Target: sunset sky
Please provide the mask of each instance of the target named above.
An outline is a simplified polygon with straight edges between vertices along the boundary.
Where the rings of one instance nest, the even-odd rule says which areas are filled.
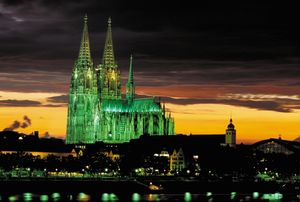
[[[58,0],[0,0],[0,130],[10,127],[15,121],[24,122],[24,116],[28,117],[32,123],[27,127],[16,127],[16,131],[27,133],[37,130],[42,137],[47,132],[51,136],[64,138],[66,131],[67,97],[73,64],[78,55],[84,14],[88,13],[90,38],[94,64],[99,64],[101,60],[108,16],[112,17],[114,48],[124,87],[127,78],[130,53],[134,55],[134,77],[137,88],[135,92],[139,95],[160,97],[175,118],[176,132],[186,134],[224,134],[231,115],[236,126],[238,142],[249,143],[273,137],[293,140],[300,136],[300,38],[298,16],[298,7],[292,5],[276,4],[275,2],[238,4],[231,3],[194,5],[187,1],[174,1],[166,6],[157,1]]]

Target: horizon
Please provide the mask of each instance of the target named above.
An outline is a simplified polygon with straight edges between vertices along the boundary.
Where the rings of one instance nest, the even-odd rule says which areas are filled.
[[[222,4],[216,5],[205,4],[196,12],[192,5],[183,7],[182,13],[178,13],[181,9],[181,4],[174,4],[166,13],[163,6],[153,14],[150,8],[155,8],[155,2],[146,3],[149,9],[138,4],[134,6],[119,4],[100,3],[95,0],[88,3],[67,1],[59,3],[33,0],[34,1],[0,1],[0,40],[1,44],[0,51],[0,130],[10,127],[15,123],[15,130],[25,133],[40,131],[40,136],[48,132],[51,136],[65,139],[67,115],[67,97],[73,65],[78,56],[83,24],[84,13],[88,14],[92,56],[95,66],[101,62],[107,19],[111,15],[114,47],[116,58],[121,74],[123,92],[127,78],[129,65],[129,55],[133,54],[134,79],[136,83],[136,92],[138,96],[159,96],[175,119],[176,134],[224,134],[231,116],[237,131],[237,143],[253,143],[260,140],[280,137],[287,140],[294,140],[300,136],[299,118],[300,114],[300,56],[296,53],[299,48],[295,12],[289,12],[283,16],[277,17],[278,11],[294,11],[292,5],[275,4],[271,10],[268,4]]]

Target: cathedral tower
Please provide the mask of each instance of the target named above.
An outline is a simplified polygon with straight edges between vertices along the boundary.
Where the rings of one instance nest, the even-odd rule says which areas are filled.
[[[88,27],[87,23],[88,19],[85,15],[84,20],[83,30],[78,59],[75,62],[72,73],[69,95],[68,109],[67,130],[67,137],[66,142],[70,144],[75,143],[93,143],[95,138],[94,122],[95,120],[95,113],[97,110],[98,95],[97,88],[97,79],[90,52],[89,36],[88,31]]]
[[[121,99],[121,91],[120,72],[118,69],[117,62],[116,64],[114,53],[112,37],[111,18],[108,19],[108,24],[105,43],[102,60],[102,65],[101,63],[98,67],[99,71],[99,95],[101,99]]]

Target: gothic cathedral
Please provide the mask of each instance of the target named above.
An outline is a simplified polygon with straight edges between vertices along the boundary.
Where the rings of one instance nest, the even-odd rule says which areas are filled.
[[[160,102],[156,102],[155,98],[135,98],[135,86],[133,72],[133,59],[131,55],[130,60],[128,80],[126,86],[126,95],[124,99],[122,97],[120,72],[116,63],[114,54],[112,36],[111,19],[108,20],[108,25],[102,61],[102,64],[95,66],[91,58],[87,20],[87,16],[85,16],[83,30],[78,59],[75,62],[72,73],[69,95],[67,125],[67,135],[66,144],[81,144],[94,143],[100,141],[108,143],[116,143],[127,142],[144,134],[155,135],[174,135],[174,120],[169,113],[166,112],[165,108]]]

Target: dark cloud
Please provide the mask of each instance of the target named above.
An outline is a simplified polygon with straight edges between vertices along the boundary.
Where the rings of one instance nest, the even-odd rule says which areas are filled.
[[[296,20],[293,6],[273,3],[272,8],[266,3],[254,4],[229,3],[223,4],[204,4],[200,6],[195,6],[188,3],[179,3],[164,4],[153,1],[134,2],[112,1],[100,1],[96,0],[86,1],[43,1],[35,0],[33,1],[17,1],[17,3],[4,2],[2,11],[3,19],[2,27],[6,30],[1,37],[3,54],[15,54],[16,50],[20,54],[25,54],[32,57],[45,58],[66,58],[73,59],[77,51],[80,38],[80,33],[82,22],[81,17],[87,12],[89,16],[92,47],[100,59],[102,45],[108,16],[112,16],[113,21],[116,50],[118,56],[124,58],[133,50],[138,53],[150,55],[154,58],[181,58],[185,59],[196,58],[220,60],[246,60],[289,57],[293,56],[298,57],[297,51],[300,47],[295,43],[298,39],[299,32],[294,24]],[[14,41],[19,42],[18,49],[14,49]],[[289,11],[279,17],[278,14],[285,11]]]
[[[27,116],[25,115],[23,118],[24,121],[23,122],[20,126],[21,128],[25,128],[31,125],[31,119]]]
[[[163,88],[167,86],[194,86],[193,90],[186,87],[186,91],[196,92],[210,85],[220,89],[219,97],[229,92],[234,93],[273,93],[285,95],[289,94],[300,94],[300,47],[298,23],[297,19],[298,7],[287,3],[257,3],[203,3],[196,5],[191,2],[172,1],[164,4],[160,1],[128,1],[106,0],[102,1],[94,0],[87,1],[77,0],[0,0],[0,86],[2,91],[27,92],[55,92],[63,95],[49,98],[50,105],[43,105],[36,101],[28,101],[4,100],[0,101],[0,106],[42,106],[57,107],[66,105],[72,66],[78,54],[82,25],[82,16],[88,12],[91,47],[95,65],[100,62],[103,49],[106,29],[106,23],[108,16],[112,16],[113,22],[113,33],[116,56],[122,75],[122,84],[126,82],[130,52],[134,54],[134,73],[137,87],[146,87]],[[196,100],[189,99],[172,102],[189,103],[221,103],[260,109],[288,112],[292,109],[288,106],[295,105],[293,109],[298,106],[288,100],[259,100],[224,99],[196,96]]]
[[[7,100],[0,100],[0,107],[60,107],[67,106],[64,104],[42,104],[41,102],[32,100],[14,100],[11,99]],[[24,120],[26,120],[26,124],[27,122],[30,126],[30,119],[25,119],[27,117],[24,117]]]
[[[24,115],[23,120],[23,122],[19,122],[21,121],[16,120],[8,127],[3,129],[3,131],[12,131],[19,128],[26,128],[31,125],[31,119],[26,115]]]
[[[43,105],[43,107],[64,107],[68,105],[65,104],[47,104]]]
[[[50,135],[48,131],[47,130],[44,134],[43,138],[49,139],[50,137]]]
[[[8,99],[10,100],[0,100],[0,107],[37,107],[41,106],[41,103],[37,101],[29,100],[14,100]]]
[[[208,60],[157,60],[135,59],[134,62],[135,78],[139,85],[144,85],[149,86],[153,85],[157,86],[168,85],[178,85],[182,84],[189,85],[193,84],[200,85],[204,85],[208,84],[215,85],[221,84],[222,85],[226,84],[228,85],[232,84],[237,85],[255,85],[265,83],[271,83],[274,85],[287,85],[300,79],[300,60],[290,59],[291,60],[286,59],[284,63],[278,63],[278,61],[274,60],[249,61],[246,63],[239,61],[222,61],[224,62]],[[140,66],[144,66],[144,70],[139,69]]]
[[[264,110],[280,112],[287,113],[293,112],[294,109],[299,109],[300,107],[299,96],[295,96],[288,99],[289,98],[263,98],[258,96],[254,99],[255,95],[251,96],[243,96],[243,97],[228,95],[228,98],[188,98],[180,97],[176,98],[168,97],[161,96],[156,98],[159,102],[165,103],[169,103],[181,105],[205,104],[222,104],[236,106],[251,108],[251,109]],[[150,97],[152,96],[140,95],[136,94],[136,98],[141,98]],[[229,97],[236,97],[235,99]]]
[[[15,61],[9,62],[5,62],[5,59],[3,62],[6,67],[1,73],[0,71],[1,90],[4,91],[29,92],[66,92],[68,89],[70,76],[71,76],[69,72],[67,73],[63,71],[55,71],[55,67],[51,69],[52,64],[58,68],[64,66],[60,64],[60,62],[56,63],[53,61],[50,65],[46,63],[46,60],[44,65],[47,65],[48,71],[42,71],[38,69],[47,68],[41,64],[43,62],[37,61],[38,65],[31,64],[27,61],[21,61],[17,66]],[[16,58],[11,60],[17,60]],[[34,66],[37,69],[33,69]],[[23,62],[23,67],[21,65]],[[71,73],[71,68],[69,70]]]
[[[273,101],[259,101],[247,100],[227,99],[176,99],[168,97],[163,97],[162,100],[164,102],[176,104],[186,105],[191,104],[222,104],[229,105],[238,106],[256,109],[259,110],[267,110],[281,112],[287,113],[288,112],[292,112],[292,109],[286,107],[281,105],[279,102]]]
[[[58,95],[60,96],[55,96],[47,98],[48,103],[49,102],[56,103],[68,103],[68,95]]]
[[[6,0],[2,1],[7,5],[14,6],[21,5],[19,4],[24,4],[25,3],[24,0]]]
[[[21,124],[19,121],[15,120],[9,127],[3,129],[3,131],[12,131],[19,128]]]

